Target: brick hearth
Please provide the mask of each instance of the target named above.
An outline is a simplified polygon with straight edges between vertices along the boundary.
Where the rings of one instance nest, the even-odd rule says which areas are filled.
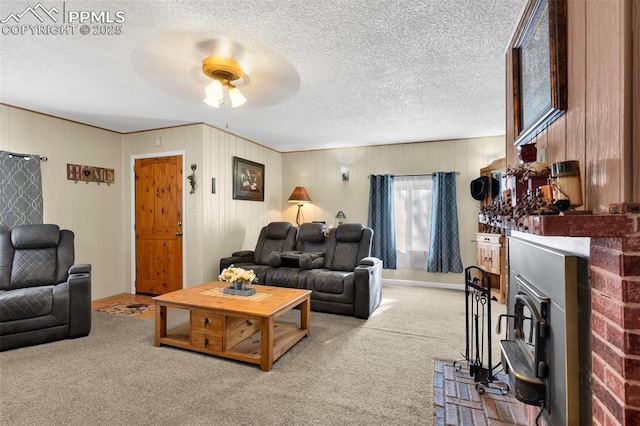
[[[476,383],[469,373],[468,367],[464,366],[459,370],[454,367],[453,362],[436,360],[434,364],[434,426],[454,425],[459,426],[493,426],[528,425],[524,404],[515,399],[512,392],[506,395],[491,391],[487,391],[483,394],[479,394],[476,389]],[[497,378],[508,384],[508,378],[503,374],[499,374]]]

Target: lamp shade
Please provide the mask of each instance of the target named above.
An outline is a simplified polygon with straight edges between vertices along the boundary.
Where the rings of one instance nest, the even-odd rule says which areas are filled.
[[[223,84],[220,80],[213,80],[205,89],[206,98],[204,100],[205,103],[218,109],[224,102],[225,94],[224,92],[226,91],[232,107],[235,108],[244,104],[247,100],[242,94],[239,89],[230,83],[227,82]]]
[[[289,202],[301,204],[305,203],[309,203],[312,201],[311,200],[305,188],[300,186],[296,187],[295,187],[290,196],[288,199]]]
[[[244,104],[247,100],[235,86],[232,88],[230,88],[229,92],[229,96],[231,103],[232,107],[235,108],[240,106]]]
[[[346,217],[343,211],[339,211],[335,217],[336,218],[341,219],[345,219]]]
[[[220,103],[223,99],[223,87],[219,80],[213,80],[205,89],[206,99],[205,97],[204,102],[213,107],[218,108],[220,107]]]

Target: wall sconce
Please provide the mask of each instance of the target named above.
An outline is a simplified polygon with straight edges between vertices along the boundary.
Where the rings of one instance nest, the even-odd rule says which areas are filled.
[[[349,179],[349,171],[347,167],[341,167],[341,172],[342,180],[344,181],[348,181]]]
[[[288,200],[290,202],[294,203],[298,203],[298,209],[296,217],[296,223],[299,227],[304,221],[304,217],[301,208],[304,203],[311,203],[311,200],[309,196],[304,187],[299,186],[295,187]]]
[[[191,186],[190,194],[194,194],[195,192],[196,185],[195,174],[195,170],[197,169],[197,165],[195,163],[191,165],[192,174],[188,176],[187,177]]]
[[[343,211],[340,211],[336,214],[335,219],[336,217],[339,221],[339,225],[344,223],[343,220],[347,218],[346,217]]]

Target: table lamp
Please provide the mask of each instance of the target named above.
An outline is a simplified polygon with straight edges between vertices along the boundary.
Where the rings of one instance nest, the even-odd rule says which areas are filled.
[[[298,204],[298,209],[296,217],[296,223],[299,227],[304,221],[304,217],[301,208],[304,203],[311,203],[311,200],[305,188],[300,186],[297,187],[296,186],[288,199],[289,202],[296,203]]]

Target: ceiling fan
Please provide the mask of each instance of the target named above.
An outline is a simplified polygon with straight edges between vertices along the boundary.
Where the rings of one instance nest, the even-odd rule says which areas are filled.
[[[138,44],[132,59],[133,67],[152,84],[163,91],[191,102],[202,102],[202,91],[205,86],[206,104],[218,108],[228,101],[233,108],[244,104],[244,108],[260,108],[277,104],[293,96],[300,89],[300,76],[291,63],[282,55],[267,46],[234,40],[224,37],[214,37],[203,32],[193,31],[175,31],[152,35],[153,43],[146,40]],[[158,67],[158,63],[162,63],[163,67]]]
[[[202,60],[202,72],[213,80],[205,89],[206,98],[203,101],[212,107],[219,108],[225,103],[225,98],[228,97],[233,108],[243,105],[247,100],[236,86],[232,82],[241,78],[243,73],[238,62],[231,58],[219,56],[208,56]]]

